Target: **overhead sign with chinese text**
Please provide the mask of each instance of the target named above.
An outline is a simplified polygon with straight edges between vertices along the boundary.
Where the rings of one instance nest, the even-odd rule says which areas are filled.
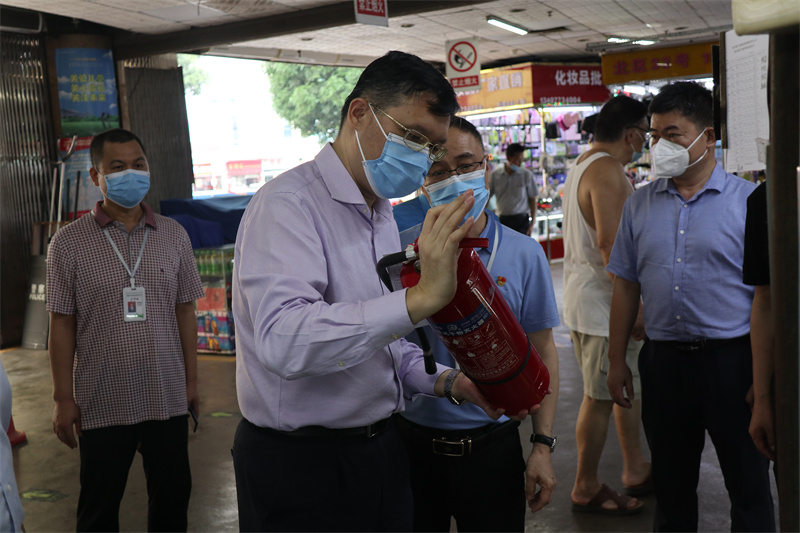
[[[448,79],[455,90],[460,91],[475,89],[480,88],[481,84],[480,71],[480,64],[478,50],[478,38],[474,39],[464,39],[446,42],[447,58],[446,74]]]
[[[604,79],[599,65],[532,65],[533,103],[538,106],[589,104],[603,103],[611,97],[610,92],[604,83]]]
[[[718,43],[708,43],[653,49],[649,47],[643,47],[635,51],[614,54],[610,53],[602,56],[602,73],[604,82],[608,85],[621,84],[633,81],[643,81],[661,79],[696,77],[706,75],[710,76],[713,72],[712,51],[712,46]]]
[[[356,20],[355,22],[381,26],[388,26],[388,0],[354,0]]]
[[[486,69],[481,71],[480,89],[458,94],[458,100],[462,110],[460,114],[465,115],[524,108],[533,106],[533,99],[530,64],[492,69]]]

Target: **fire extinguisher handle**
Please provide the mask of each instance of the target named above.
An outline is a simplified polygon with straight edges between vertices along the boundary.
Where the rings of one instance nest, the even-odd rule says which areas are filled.
[[[437,366],[432,353],[429,349],[423,355],[425,366],[425,370],[428,375],[434,375],[437,370]]]

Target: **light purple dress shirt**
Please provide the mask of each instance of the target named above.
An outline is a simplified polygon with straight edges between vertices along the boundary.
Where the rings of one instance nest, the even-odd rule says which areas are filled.
[[[300,165],[264,185],[252,198],[241,221],[236,241],[233,286],[233,304],[237,341],[237,392],[242,415],[255,425],[286,431],[309,425],[342,428],[368,425],[403,409],[405,401],[421,394],[433,395],[436,377],[447,368],[441,365],[436,375],[426,375],[420,349],[402,339],[413,329],[406,307],[405,290],[392,293],[383,286],[376,272],[377,261],[384,255],[402,250],[389,201],[377,199],[372,215],[358,187],[329,143],[311,162]]]

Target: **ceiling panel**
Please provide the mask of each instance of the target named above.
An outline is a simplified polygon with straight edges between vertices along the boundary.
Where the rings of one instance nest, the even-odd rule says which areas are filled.
[[[405,50],[432,61],[445,61],[445,41],[462,38],[479,37],[483,63],[506,62],[519,58],[543,60],[580,59],[597,59],[597,52],[587,52],[586,44],[603,42],[611,35],[639,38],[685,31],[704,31],[682,40],[716,37],[716,27],[732,25],[731,0],[499,0],[392,18],[392,0],[389,0],[390,27],[379,27],[353,23],[331,28],[239,42],[234,32],[229,44],[212,46],[210,53],[239,50],[249,58],[263,49],[263,58],[290,57],[294,60],[329,62],[331,57],[363,62],[393,49]],[[2,4],[76,18],[144,34],[169,34],[195,28],[221,26],[236,21],[286,14],[338,3],[343,0],[0,0]],[[523,26],[533,32],[525,36],[519,36],[487,24],[486,19],[491,14]],[[567,27],[564,31],[535,33],[560,26]],[[265,24],[265,35],[271,29]]]

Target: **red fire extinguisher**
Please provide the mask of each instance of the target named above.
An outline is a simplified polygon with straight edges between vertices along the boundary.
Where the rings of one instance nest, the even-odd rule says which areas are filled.
[[[457,266],[457,288],[453,300],[442,309],[428,318],[428,322],[458,363],[463,372],[476,384],[488,401],[510,413],[517,413],[541,402],[547,392],[550,381],[549,372],[474,249],[488,247],[488,239],[466,238],[459,244],[462,249]],[[412,252],[404,252],[406,258],[412,258],[403,264],[400,273],[402,288],[414,287],[419,281],[420,277],[417,243]]]

